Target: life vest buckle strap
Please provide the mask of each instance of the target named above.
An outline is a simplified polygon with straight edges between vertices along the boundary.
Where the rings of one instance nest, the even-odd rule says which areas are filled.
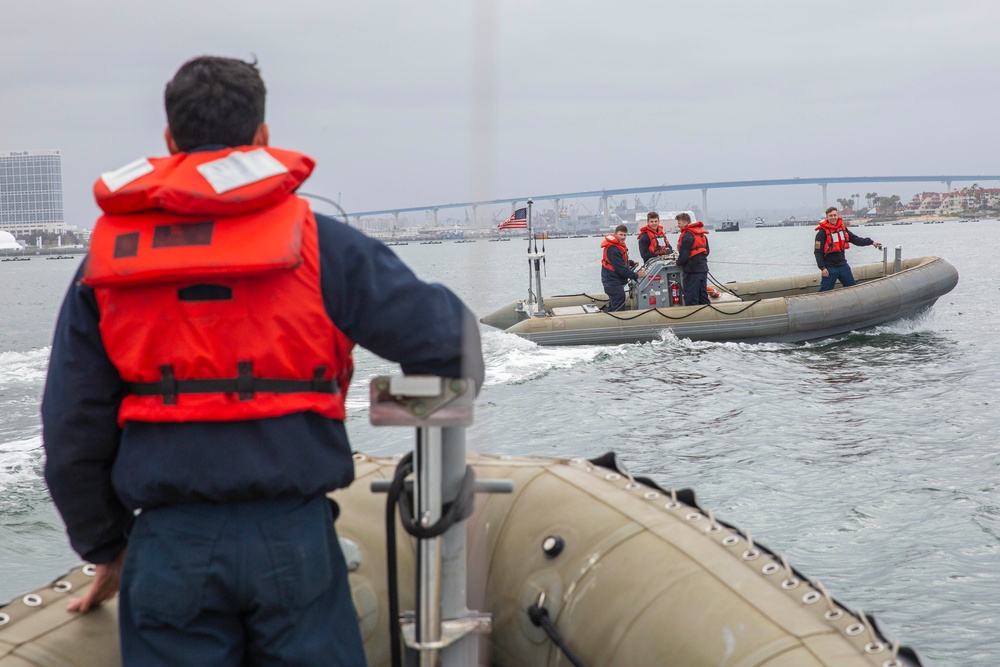
[[[238,376],[233,379],[195,379],[177,380],[172,365],[160,366],[161,378],[158,382],[142,383],[129,383],[129,389],[132,394],[139,396],[161,396],[165,405],[176,405],[178,394],[236,393],[240,400],[252,400],[256,393],[306,393],[337,394],[341,392],[340,384],[337,378],[323,379],[327,371],[327,366],[320,366],[315,369],[312,379],[302,380],[267,378],[255,378],[252,373],[253,362],[238,362]]]
[[[321,365],[315,369],[312,380],[312,391],[319,393],[337,393],[339,390],[339,386],[335,387],[333,386],[334,380],[323,380],[327,370],[327,366]]]
[[[236,389],[240,400],[251,400],[254,396],[254,390],[253,363],[250,361],[242,361],[237,363],[238,372],[236,382]]]
[[[161,379],[160,384],[162,388],[163,401],[165,405],[176,405],[178,392],[177,387],[177,382],[172,365],[160,365]]]

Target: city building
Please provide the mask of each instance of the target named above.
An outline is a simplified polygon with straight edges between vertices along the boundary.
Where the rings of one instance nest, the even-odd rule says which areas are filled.
[[[19,238],[28,237],[40,232],[61,233],[67,229],[64,221],[61,168],[61,156],[58,150],[0,151],[0,230],[4,230]]]

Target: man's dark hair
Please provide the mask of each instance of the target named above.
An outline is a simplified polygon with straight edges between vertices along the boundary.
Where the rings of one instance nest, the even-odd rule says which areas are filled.
[[[264,121],[266,89],[255,62],[249,63],[237,59],[207,56],[202,56],[185,62],[166,86],[164,96],[168,125],[179,150],[188,151],[205,144],[219,144],[230,147],[252,144],[257,129]]]
[[[828,214],[835,211],[838,211],[837,207],[832,206],[828,208],[827,208],[825,212],[826,215],[830,215]]]
[[[619,224],[615,229],[615,232],[628,232],[628,230],[627,226],[623,224]]]
[[[659,213],[655,211],[651,211],[647,213],[647,222],[653,219],[659,219]]]
[[[676,215],[675,218],[678,222],[690,223],[691,219],[689,214],[683,212]]]

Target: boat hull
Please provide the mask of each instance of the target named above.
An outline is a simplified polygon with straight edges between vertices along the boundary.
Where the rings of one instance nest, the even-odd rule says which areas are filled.
[[[542,345],[596,345],[647,342],[661,339],[667,330],[680,338],[711,341],[753,342],[802,342],[864,329],[918,314],[954,288],[958,281],[958,271],[949,263],[937,257],[923,257],[904,261],[898,272],[883,276],[883,264],[864,265],[853,269],[858,286],[818,293],[820,275],[814,274],[723,285],[724,289],[739,298],[706,306],[692,306],[600,313],[520,318],[516,301],[483,318],[482,322]],[[606,303],[606,295],[589,294],[546,299],[546,307]]]
[[[891,642],[871,619],[858,617],[768,550],[698,506],[691,491],[667,492],[622,470],[611,453],[598,460],[472,455],[468,458],[478,477],[512,480],[514,493],[476,496],[476,510],[467,522],[468,606],[492,614],[492,631],[481,639],[479,663],[502,667],[553,667],[567,663],[543,631],[531,623],[527,611],[532,604],[542,605],[569,648],[588,665],[684,665],[688,667],[874,667],[891,663]],[[83,593],[93,580],[78,568],[62,579],[69,584],[50,585],[0,608],[0,667],[113,667],[119,663],[116,600],[84,616],[65,611],[66,597]],[[355,454],[356,482],[332,495],[342,507],[337,529],[342,540],[349,541],[350,583],[370,667],[385,667],[390,663],[386,540],[384,522],[386,495],[371,492],[371,482],[391,479],[399,458]],[[397,553],[401,610],[414,609],[415,544],[398,526]],[[897,657],[899,667],[920,665],[919,657],[904,647]],[[546,552],[542,545],[549,536],[562,539],[563,549]]]

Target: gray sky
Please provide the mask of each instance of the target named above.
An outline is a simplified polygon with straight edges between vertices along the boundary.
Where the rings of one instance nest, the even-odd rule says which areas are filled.
[[[34,1],[5,3],[0,51],[0,150],[59,149],[63,156],[66,222],[89,227],[97,213],[89,191],[98,174],[146,155],[163,155],[162,86],[187,58],[207,54],[258,59],[269,93],[267,114],[272,144],[315,156],[319,165],[304,190],[337,199],[350,211],[671,183],[771,178],[949,173],[990,174],[999,170],[997,145],[1000,4],[994,0],[687,1],[657,0],[437,0],[428,3],[175,0],[171,3]],[[709,207],[820,205],[819,186],[713,192]],[[881,185],[880,195],[944,189],[930,185]],[[667,193],[673,208],[700,201],[700,193]],[[864,186],[830,187],[830,202]]]

